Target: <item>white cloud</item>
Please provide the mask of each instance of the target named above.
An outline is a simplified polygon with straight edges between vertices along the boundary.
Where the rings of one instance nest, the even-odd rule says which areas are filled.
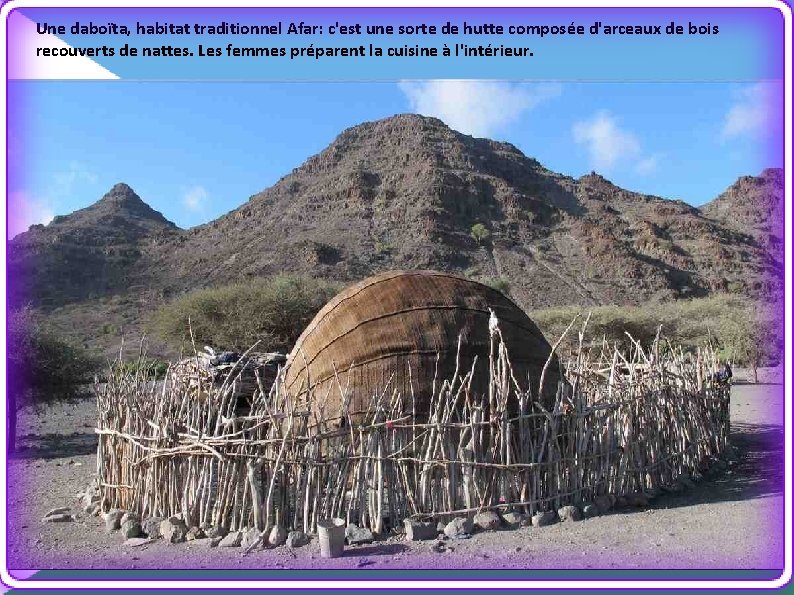
[[[432,80],[419,82],[400,81],[399,86],[408,99],[412,111],[423,115],[437,117],[454,129],[474,136],[489,137],[516,121],[523,113],[532,109],[542,102],[559,96],[561,92],[561,85],[553,84],[518,85],[500,82],[467,80]]]
[[[52,194],[59,196],[71,196],[78,186],[86,184],[95,185],[98,181],[98,176],[81,163],[72,160],[66,170],[54,174],[54,180]]]
[[[43,201],[30,198],[25,192],[17,191],[9,194],[8,204],[9,216],[8,222],[9,234],[11,238],[19,234],[28,230],[31,225],[38,224],[48,224],[54,219],[54,211]]]
[[[182,200],[183,205],[189,210],[195,212],[202,210],[206,202],[209,198],[209,194],[203,186],[197,185],[186,190],[183,195]]]
[[[722,129],[722,137],[726,139],[745,136],[757,136],[776,128],[776,119],[779,113],[779,109],[781,89],[779,84],[762,82],[742,88],[735,93],[736,100],[726,115]]]
[[[659,163],[659,159],[658,155],[652,155],[641,159],[635,166],[635,170],[638,174],[643,175],[649,175],[656,172],[658,168]]]
[[[596,171],[607,172],[618,167],[631,167],[639,175],[648,175],[653,173],[657,170],[659,163],[659,155],[645,155],[638,137],[633,133],[620,127],[616,118],[606,111],[600,111],[590,119],[574,123],[572,131],[575,142],[585,147],[589,156],[590,165]]]

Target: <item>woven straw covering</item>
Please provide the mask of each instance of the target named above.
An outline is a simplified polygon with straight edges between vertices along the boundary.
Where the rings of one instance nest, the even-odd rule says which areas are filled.
[[[427,410],[438,358],[438,382],[450,379],[455,372],[459,335],[462,335],[459,370],[462,376],[470,370],[476,355],[477,363],[472,390],[486,391],[490,345],[489,324],[491,309],[495,313],[513,366],[514,376],[522,388],[530,387],[536,395],[540,375],[551,349],[539,329],[517,305],[499,291],[479,283],[444,273],[429,271],[397,271],[376,275],[349,287],[324,306],[299,338],[288,360],[285,381],[286,391],[300,401],[305,399],[311,387],[314,399],[327,400],[325,415],[334,418],[341,410],[340,394],[334,370],[343,386],[350,386],[351,412],[365,411],[374,394],[389,385],[389,393],[396,389],[409,404],[412,386],[417,415]],[[543,399],[546,403],[553,402],[559,376],[557,360],[550,364],[545,380]]]

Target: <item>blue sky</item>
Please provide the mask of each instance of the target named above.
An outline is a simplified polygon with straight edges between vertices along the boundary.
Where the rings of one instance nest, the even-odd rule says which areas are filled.
[[[773,83],[508,83],[484,81],[423,81],[396,83],[293,83],[57,82],[43,81],[10,83],[9,150],[11,170],[9,202],[13,235],[30,225],[90,205],[119,180],[130,184],[145,201],[183,228],[204,223],[233,209],[286,174],[326,146],[346,127],[399,113],[414,112],[437,116],[461,132],[508,141],[552,170],[576,177],[595,170],[624,188],[681,200],[698,205],[715,197],[741,175],[756,175],[765,167],[782,165],[781,111],[779,101],[782,87]]]

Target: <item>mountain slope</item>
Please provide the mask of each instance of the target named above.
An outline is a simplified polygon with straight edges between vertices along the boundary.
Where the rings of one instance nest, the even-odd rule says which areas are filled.
[[[51,311],[51,317],[66,329],[78,319],[86,342],[96,341],[96,326],[109,320],[120,329],[138,331],[142,316],[164,300],[191,289],[287,271],[350,282],[384,270],[425,268],[455,272],[483,281],[499,282],[526,309],[569,304],[639,303],[729,291],[766,297],[782,288],[782,262],[762,237],[775,208],[751,209],[757,200],[772,205],[775,179],[761,184],[743,178],[701,211],[682,202],[623,190],[595,173],[576,179],[550,171],[509,144],[466,136],[448,128],[439,119],[402,115],[345,129],[329,147],[233,211],[205,225],[182,231],[144,203],[127,185],[119,184],[93,206],[26,232],[9,243],[10,267],[29,301]],[[741,203],[756,217],[737,226],[731,215]],[[471,229],[481,223],[489,231],[488,238],[474,239]]]
[[[458,272],[482,279],[506,279],[513,295],[526,308],[572,303],[623,303],[701,295],[741,283],[752,293],[770,289],[768,278],[776,274],[775,263],[746,236],[703,216],[698,210],[685,204],[622,190],[596,174],[576,180],[550,171],[509,144],[468,137],[450,129],[437,119],[403,115],[347,129],[325,150],[234,211],[209,224],[189,231],[181,245],[164,257],[179,271],[185,288],[289,270],[347,280],[394,268],[430,268]],[[481,246],[471,235],[471,226],[482,222],[492,234]]]
[[[702,213],[725,226],[752,237],[757,244],[765,248],[782,263],[783,259],[784,225],[784,177],[783,170],[778,168],[765,169],[759,176],[744,176],[740,178],[723,193],[701,208]]]
[[[145,282],[152,268],[151,249],[159,243],[169,241],[181,231],[160,213],[150,207],[126,184],[121,183],[116,185],[95,204],[65,216],[56,217],[48,226],[35,225],[9,242],[8,257],[9,275],[13,282],[13,299],[18,302],[30,301],[35,304],[52,307],[114,293],[128,293],[131,288]]]

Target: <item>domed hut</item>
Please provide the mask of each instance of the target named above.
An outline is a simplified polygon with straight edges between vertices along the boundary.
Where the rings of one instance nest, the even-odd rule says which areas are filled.
[[[462,336],[459,366],[461,376],[469,371],[477,359],[471,391],[488,391],[490,342],[489,321],[492,310],[496,315],[516,380],[522,388],[529,388],[536,393],[542,369],[552,349],[538,328],[516,304],[502,293],[486,285],[445,273],[429,271],[395,271],[372,276],[344,290],[323,307],[299,338],[287,361],[284,380],[285,391],[299,402],[311,394],[317,401],[327,399],[325,413],[330,419],[343,413],[337,378],[343,387],[350,387],[350,413],[366,412],[371,399],[385,389],[400,391],[405,404],[414,395],[416,411],[419,416],[428,411],[434,376],[440,382],[453,378],[457,365],[459,336]],[[559,377],[559,369],[556,359],[549,364],[544,385],[543,402],[553,403]]]

